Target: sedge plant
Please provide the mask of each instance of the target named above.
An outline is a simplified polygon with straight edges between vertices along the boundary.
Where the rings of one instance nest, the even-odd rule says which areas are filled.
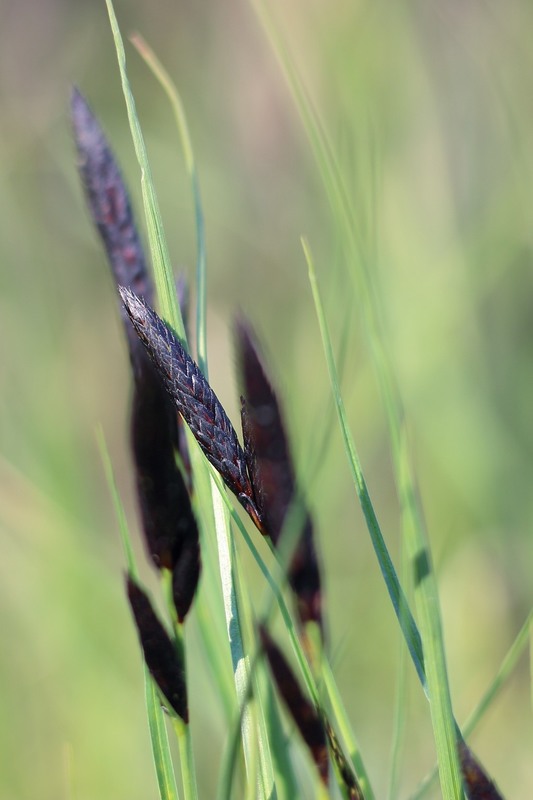
[[[148,559],[158,574],[167,617],[163,620],[134,563],[129,532],[122,516],[127,563],[125,587],[145,666],[148,721],[160,798],[198,798],[200,793],[189,704],[188,618],[196,613],[206,656],[227,723],[226,751],[219,775],[217,797],[296,798],[305,796],[289,740],[290,729],[301,744],[314,796],[373,800],[372,778],[335,680],[327,638],[327,599],[315,525],[293,462],[282,404],[251,322],[238,315],[234,327],[241,398],[241,425],[233,424],[209,380],[207,356],[206,297],[207,269],[204,224],[197,169],[183,105],[169,75],[139,35],[133,42],[168,95],[176,116],[190,181],[197,228],[196,308],[194,314],[197,348],[193,353],[188,335],[190,311],[187,281],[173,274],[150,167],[126,67],[125,47],[111,0],[106,0],[116,49],[129,122],[139,166],[150,257],[145,254],[119,164],[97,118],[79,89],[72,92],[71,114],[80,172],[90,213],[102,241],[112,272],[129,351],[133,389],[130,417],[130,438],[140,520]],[[389,359],[384,349],[374,288],[368,281],[344,183],[327,138],[262,4],[257,7],[274,41],[310,138],[330,201],[342,221],[347,259],[365,309],[364,319],[389,420],[394,465],[403,516],[407,571],[399,579],[371,498],[344,405],[335,357],[309,243],[302,242],[336,410],[356,493],[410,660],[429,702],[442,796],[448,800],[502,798],[499,789],[469,748],[453,714],[442,635],[437,584],[405,432],[404,415]],[[265,602],[259,611],[251,605],[236,537],[241,537],[265,580]],[[167,722],[178,741],[181,784],[176,780]],[[263,537],[272,552],[272,565],[261,556],[256,537]],[[291,655],[274,630],[274,617],[278,615]],[[220,655],[221,645],[229,650],[231,675]],[[421,797],[434,778],[429,776],[415,795]],[[197,592],[200,580],[210,591]],[[112,468],[105,460],[112,487]],[[411,585],[416,603],[410,607]]]

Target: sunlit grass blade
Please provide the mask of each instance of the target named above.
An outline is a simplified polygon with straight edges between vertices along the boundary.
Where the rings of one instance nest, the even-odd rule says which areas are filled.
[[[180,800],[173,766],[164,713],[161,707],[158,691],[145,663],[144,665],[145,697],[152,753],[159,793],[161,800]],[[114,505],[129,573],[135,580],[138,576],[138,572],[134,556],[130,533],[124,509],[115,480],[113,467],[103,432],[100,427],[97,431],[97,441],[103,463],[104,471]]]
[[[112,0],[106,0],[107,7],[117,55],[123,90],[134,147],[141,172],[141,187],[156,287],[162,313],[181,338],[185,340],[185,330],[176,294],[171,264],[156,193],[151,174],[146,148],[126,70],[126,60],[124,46],[114,9]]]
[[[204,219],[197,168],[186,115],[180,95],[172,79],[155,54],[142,37],[136,33],[130,39],[161,85],[168,97],[174,114],[179,133],[187,171],[191,184],[194,205],[196,226],[197,254],[196,293],[197,301],[196,324],[196,340],[198,364],[204,375],[208,378],[207,359],[206,316],[207,294],[207,270]]]
[[[244,636],[249,645],[253,640],[251,635],[252,623],[252,610],[249,600],[240,589],[239,573],[240,569],[230,529],[229,515],[216,482],[212,479],[212,500],[215,520],[225,615],[237,696],[240,707],[244,709],[242,720],[243,743],[245,760],[249,776],[258,757],[259,771],[259,796],[263,798],[273,798],[277,796],[274,779],[274,771],[268,739],[265,715],[260,696],[255,691],[253,704],[248,702],[248,685],[252,679],[250,669],[250,646],[245,647]],[[231,582],[226,579],[230,576]]]

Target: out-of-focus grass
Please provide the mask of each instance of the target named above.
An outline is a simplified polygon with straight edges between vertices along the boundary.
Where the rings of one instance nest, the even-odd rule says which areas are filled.
[[[440,584],[453,699],[458,720],[464,719],[492,677],[531,605],[533,434],[530,411],[533,392],[533,263],[532,239],[533,115],[530,102],[532,12],[525,1],[465,7],[463,3],[285,3],[277,4],[277,16],[320,115],[326,122],[360,211],[360,224],[384,303],[385,323],[415,446],[416,462]],[[95,426],[102,423],[130,516],[134,520],[126,437],[127,359],[103,254],[89,223],[77,178],[67,116],[70,83],[77,82],[89,97],[115,146],[134,196],[140,201],[137,173],[104,5],[48,0],[39,4],[7,2],[0,13],[0,324],[1,328],[0,563],[1,636],[0,797],[25,798],[155,797],[137,646],[123,596],[119,537],[96,446]],[[331,402],[299,238],[306,233],[315,253],[330,322],[336,341],[350,318],[343,387],[347,409],[385,534],[394,554],[399,527],[385,423],[362,335],[352,287],[346,284],[328,207],[292,102],[249,4],[185,3],[152,6],[134,1],[118,9],[122,30],[140,29],[174,75],[187,109],[202,186],[208,247],[210,380],[236,421],[238,408],[228,330],[232,310],[243,306],[261,331],[287,407],[296,451],[304,468],[315,455]],[[328,612],[338,677],[379,796],[386,791],[398,634],[352,491],[336,428],[310,482],[310,500],[318,517],[328,594]],[[195,236],[189,189],[175,139],[171,111],[131,47],[129,67],[161,202],[172,258],[193,276]],[[526,796],[533,790],[531,713],[525,662],[481,725],[472,743],[507,797]],[[211,796],[223,741],[222,718],[191,622],[192,712],[202,796]],[[413,680],[405,746],[404,795],[434,762],[426,707]]]

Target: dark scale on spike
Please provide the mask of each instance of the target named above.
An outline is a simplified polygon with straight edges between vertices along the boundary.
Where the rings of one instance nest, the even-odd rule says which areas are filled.
[[[148,596],[129,576],[127,582],[128,597],[135,621],[146,664],[152,676],[169,704],[185,723],[188,723],[188,707],[184,668],[177,651],[166,631],[154,611]]]
[[[205,455],[244,506],[255,508],[251,484],[246,469],[244,454],[231,424],[217,397],[197,366],[187,353],[175,335],[153,310],[128,289],[120,287],[119,291],[133,325],[159,372],[168,391],[180,413],[189,426]]]
[[[296,486],[290,450],[278,401],[259,355],[257,347],[249,325],[241,319],[236,326],[236,334],[240,371],[244,393],[241,410],[245,457],[253,488],[255,500],[261,516],[264,530],[276,545],[282,531],[287,512],[296,499]],[[311,517],[305,512],[300,540],[288,571],[289,582],[296,595],[299,615],[302,622],[315,621],[321,626],[321,585]]]
[[[146,266],[145,257],[136,226],[128,193],[112,151],[99,123],[82,94],[74,87],[71,98],[71,116],[79,160],[79,170],[83,180],[87,201],[93,220],[99,231],[117,284],[129,286],[138,294],[146,298],[147,302],[153,302],[153,290]],[[138,346],[136,338],[128,323],[128,337],[132,356]]]
[[[458,746],[459,755],[465,790],[468,800],[503,800],[502,796],[495,785],[486,774],[481,766],[468,747],[465,742],[460,742]]]
[[[292,671],[283,654],[262,625],[260,631],[261,642],[279,693],[291,714],[294,721],[300,733],[312,756],[324,784],[328,786],[328,758],[326,734],[320,714],[313,704],[305,697]]]

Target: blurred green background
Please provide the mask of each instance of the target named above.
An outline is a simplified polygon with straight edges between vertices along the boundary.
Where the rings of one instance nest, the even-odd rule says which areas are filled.
[[[358,212],[358,222],[380,294],[390,350],[406,407],[424,506],[439,578],[454,705],[459,722],[466,717],[495,673],[532,604],[533,524],[533,64],[531,3],[522,2],[285,0],[270,4],[311,97],[330,134]],[[123,594],[123,555],[95,438],[97,425],[103,426],[132,526],[137,526],[127,441],[128,363],[112,283],[81,194],[68,118],[69,87],[75,82],[85,92],[114,145],[141,216],[139,184],[104,1],[4,0],[0,3],[0,604],[0,799],[155,798],[138,649]],[[210,380],[234,420],[239,419],[230,320],[242,308],[257,327],[285,403],[296,456],[307,476],[310,501],[318,522],[327,593],[327,614],[335,669],[379,797],[386,793],[399,635],[357,505],[336,426],[299,236],[310,238],[335,340],[341,352],[344,393],[351,423],[387,540],[398,558],[399,521],[385,421],[360,321],[361,315],[311,150],[274,55],[249,2],[131,0],[115,4],[122,32],[141,31],[173,75],[184,98],[199,167],[208,234]],[[195,235],[190,194],[173,120],[165,98],[131,46],[127,63],[157,185],[173,261],[193,278]],[[524,658],[471,741],[508,799],[533,794],[532,725],[529,665]],[[191,622],[192,714],[202,797],[212,797],[226,726],[206,668],[193,617]],[[403,764],[402,796],[407,796],[435,760],[426,704],[412,678]]]

